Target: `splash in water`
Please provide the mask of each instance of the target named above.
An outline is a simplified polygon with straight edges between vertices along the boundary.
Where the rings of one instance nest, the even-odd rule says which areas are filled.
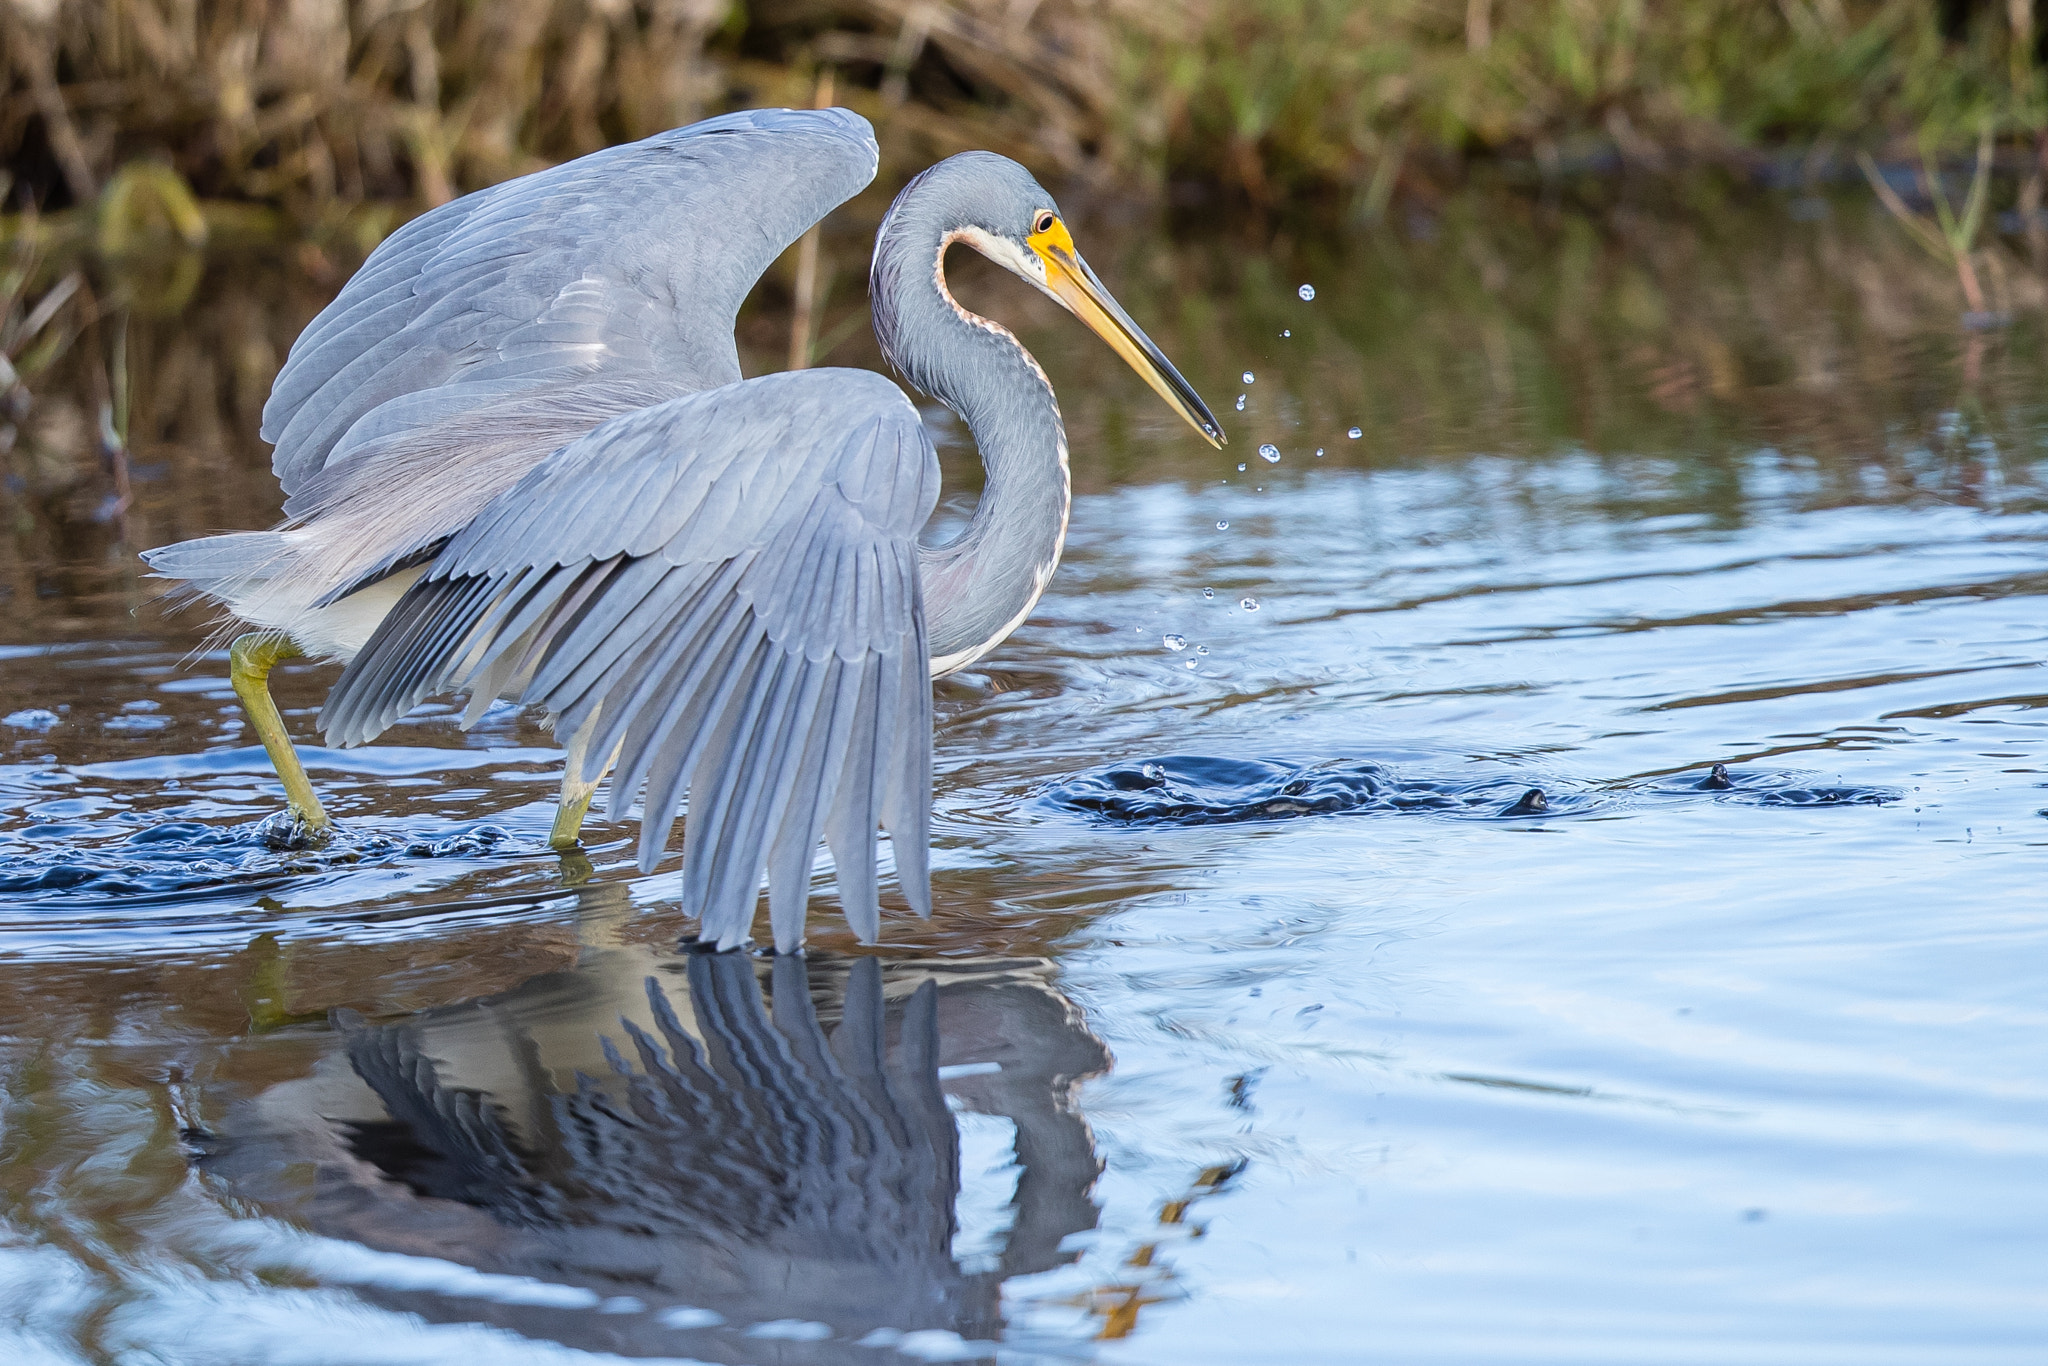
[[[1094,769],[1054,783],[1037,794],[1042,803],[1119,825],[1204,825],[1347,813],[1417,813],[1474,818],[1567,816],[1608,809],[1620,802],[1713,793],[1712,799],[1764,806],[1868,806],[1897,802],[1902,794],[1891,788],[1815,785],[1796,774],[1761,770],[1735,773],[1716,763],[1703,778],[1695,772],[1637,784],[1591,785],[1553,778],[1533,787],[1524,773],[1445,777],[1406,771],[1372,759],[1331,759],[1303,762],[1281,758],[1250,760],[1197,755],[1176,755]]]

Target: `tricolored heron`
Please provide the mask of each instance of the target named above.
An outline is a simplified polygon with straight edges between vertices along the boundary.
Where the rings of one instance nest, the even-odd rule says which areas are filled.
[[[917,542],[939,494],[937,455],[907,394],[877,373],[827,368],[742,379],[732,331],[739,304],[763,271],[804,230],[873,179],[879,152],[865,119],[838,110],[738,112],[601,152],[452,201],[389,237],[295,342],[263,412],[287,519],[277,530],[210,537],[153,550],[144,559],[258,628],[231,646],[232,681],[283,782],[295,821],[317,837],[329,824],[266,689],[275,661],[300,655],[348,661],[319,718],[330,743],[365,743],[430,694],[469,689],[468,723],[500,696],[548,710],[569,752],[552,844],[571,849],[594,790],[612,767],[611,810],[642,796],[639,866],[651,871],[688,796],[684,904],[725,948],[748,936],[765,867],[777,950],[799,946],[817,843],[830,847],[846,918],[864,942],[879,935],[875,829],[891,833],[902,895],[927,916],[933,677],[968,666],[1021,625],[1059,562],[1070,504],[1067,439],[1048,378],[1010,331],[961,307],[945,285],[944,252],[960,242],[1025,279],[1079,316],[1213,445],[1225,439],[1213,413],[1086,266],[1052,197],[1017,163],[990,153],[961,153],[923,172],[899,194],[879,230],[870,276],[874,329],[895,370],[966,420],[987,472],[969,527],[936,549]]]

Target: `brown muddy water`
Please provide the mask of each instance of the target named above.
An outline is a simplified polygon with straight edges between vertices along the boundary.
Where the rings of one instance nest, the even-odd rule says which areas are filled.
[[[593,823],[585,880],[542,849],[560,760],[536,718],[502,706],[465,734],[443,700],[354,752],[318,749],[313,722],[331,667],[284,669],[280,697],[345,838],[318,855],[271,850],[260,826],[282,801],[196,615],[164,615],[131,550],[271,517],[277,504],[253,418],[281,350],[339,277],[324,259],[217,255],[129,322],[133,502],[117,517],[89,446],[90,376],[47,389],[12,456],[0,675],[0,1358],[23,1363],[861,1362],[2036,1363],[2048,1341],[2048,1005],[2048,730],[2048,390],[2038,289],[2015,243],[1994,278],[2013,324],[1966,334],[1952,284],[1880,217],[1814,197],[1591,216],[1474,195],[1396,224],[1307,241],[1082,233],[1099,270],[1223,414],[1232,444],[1211,453],[1048,304],[981,273],[964,287],[1043,359],[1068,412],[1078,493],[1066,562],[1032,620],[979,669],[939,684],[935,918],[890,915],[880,951],[850,943],[823,875],[803,961],[690,953],[673,864],[637,876],[627,826]],[[874,364],[857,300],[861,242],[846,236],[821,330],[832,364]],[[975,467],[955,425],[936,412],[954,521],[972,504]],[[745,326],[754,372],[774,365],[787,325],[772,285]]]

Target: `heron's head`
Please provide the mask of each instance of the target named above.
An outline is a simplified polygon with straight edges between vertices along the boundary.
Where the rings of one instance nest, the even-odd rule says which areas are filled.
[[[884,285],[885,251],[937,233],[937,262],[932,264],[939,289],[945,293],[942,262],[945,249],[956,242],[966,245],[1046,293],[1104,339],[1166,402],[1213,445],[1220,448],[1226,439],[1219,422],[1196,391],[1117,302],[1081,256],[1055,200],[1021,164],[992,152],[968,152],[953,156],[922,173],[896,198],[878,236],[874,285],[879,296]],[[955,310],[973,320],[956,302]]]

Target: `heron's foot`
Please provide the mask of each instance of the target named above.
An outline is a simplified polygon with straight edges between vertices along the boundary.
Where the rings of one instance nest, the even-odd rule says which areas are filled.
[[[286,810],[273,813],[262,821],[258,833],[266,847],[276,852],[321,850],[327,846],[336,833],[335,823],[321,811],[318,822],[309,819],[301,812],[289,805]]]

